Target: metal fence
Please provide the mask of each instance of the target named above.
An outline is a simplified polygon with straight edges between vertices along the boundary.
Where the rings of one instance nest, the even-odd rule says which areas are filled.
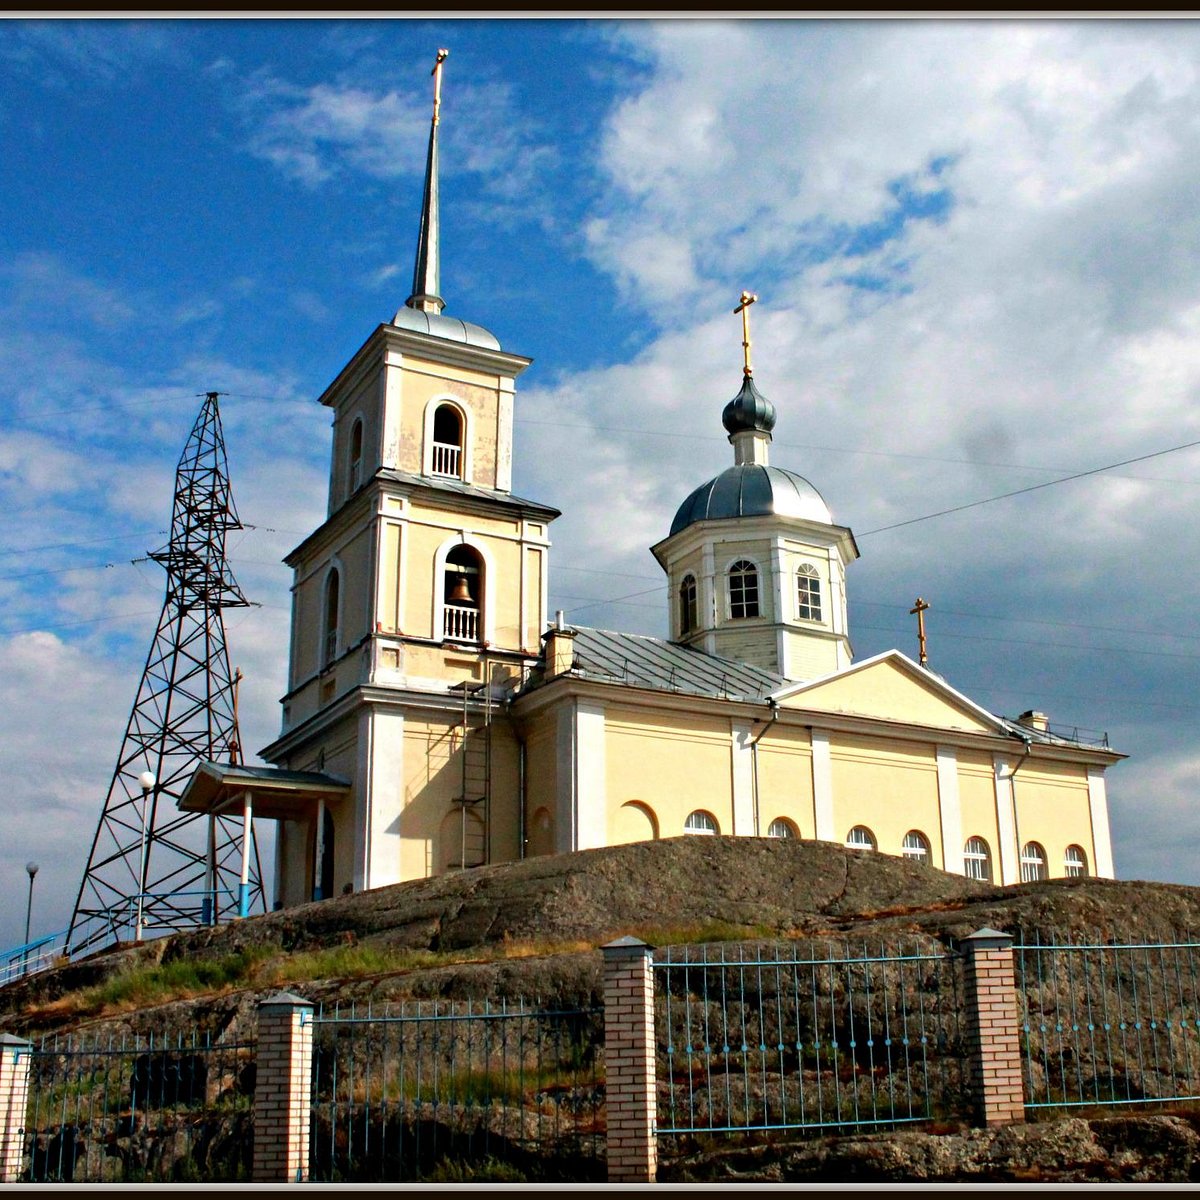
[[[44,1037],[31,1052],[29,1090],[24,1135],[24,1167],[22,1182],[231,1182],[249,1179],[256,1046],[253,1042],[222,1043],[196,1033],[169,1037],[71,1035]]]
[[[1149,1104],[1200,1097],[1200,943],[1088,944],[1069,942],[1050,944],[1038,942],[1014,944],[1014,966],[1021,1022],[1026,1109]]]
[[[654,963],[658,1054],[658,1131],[660,1135],[893,1127],[963,1111],[962,963],[943,951],[914,949],[908,953],[796,943],[676,948]]]
[[[314,1017],[311,1178],[324,1181],[499,1180],[603,1180],[606,1140],[603,1071],[603,1008],[587,1008],[552,1011],[533,1007],[430,1000],[380,1008],[339,1007]]]

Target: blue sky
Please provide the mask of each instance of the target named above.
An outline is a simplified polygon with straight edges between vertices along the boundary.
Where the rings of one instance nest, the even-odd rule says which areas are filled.
[[[1200,27],[1194,22],[1071,21],[62,20],[0,26],[0,597],[0,877],[23,889],[25,860],[40,860],[34,932],[66,923],[163,594],[159,568],[136,560],[165,536],[174,467],[204,390],[220,389],[237,506],[250,528],[230,546],[235,573],[258,608],[230,617],[231,657],[245,671],[244,734],[251,749],[275,736],[286,664],[288,573],[279,560],[324,514],[329,424],[315,399],[359,345],[408,296],[435,49],[449,47],[442,112],[443,290],[450,313],[492,328],[506,348],[535,358],[518,391],[515,491],[558,506],[550,599],[582,624],[663,633],[666,597],[647,547],[662,537],[680,500],[731,459],[718,414],[740,384],[739,291],[753,289],[756,380],[780,411],[771,460],[809,477],[861,544],[848,583],[855,654],[916,647],[909,609],[918,593],[929,599],[932,665],[979,703],[1011,715],[1036,706],[1060,724],[1103,730],[1132,757],[1109,775],[1118,874],[1200,884],[1195,685],[1200,643],[1191,597],[1200,544],[1193,517],[1200,459],[1196,449],[903,528],[873,532],[896,522],[1200,438],[1200,217]],[[0,915],[0,944],[19,941],[24,907]]]

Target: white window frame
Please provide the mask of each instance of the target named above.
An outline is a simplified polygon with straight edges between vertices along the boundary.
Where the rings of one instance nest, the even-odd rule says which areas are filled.
[[[686,818],[684,824],[684,833],[691,835],[712,836],[720,834],[719,824],[714,816],[705,810],[693,810]]]
[[[797,620],[802,620],[823,623],[824,619],[823,613],[822,582],[819,570],[813,563],[805,561],[798,566],[795,573],[796,580],[795,599]],[[801,596],[801,590],[806,582],[807,599]],[[815,608],[815,615],[810,611]]]
[[[1049,878],[1048,861],[1045,849],[1041,844],[1031,840],[1022,846],[1020,854],[1020,864],[1021,882],[1043,881]]]
[[[320,595],[320,621],[321,637],[319,647],[319,670],[324,671],[338,660],[344,644],[343,619],[345,600],[345,573],[339,560],[333,559],[326,571],[322,581]],[[329,629],[329,591],[334,575],[337,580],[337,598],[334,628]]]
[[[1068,846],[1064,852],[1064,859],[1063,863],[1064,877],[1071,878],[1089,877],[1088,861],[1086,851],[1076,843]],[[1079,857],[1072,858],[1073,852]]]
[[[990,883],[994,881],[991,850],[987,840],[977,835],[972,835],[964,845],[964,876],[980,882]],[[972,848],[973,842],[982,847],[982,851]],[[983,874],[975,873],[981,867]]]
[[[767,837],[785,839],[791,838],[795,839],[799,837],[799,832],[794,822],[786,818],[781,817],[773,819],[768,827]],[[777,832],[777,829],[784,829],[788,832]]]
[[[931,846],[928,837],[918,830],[912,829],[905,834],[902,843],[902,857],[929,865],[932,857]]]
[[[365,451],[365,422],[361,414],[356,414],[351,422],[347,448],[346,497],[347,499],[355,493],[362,484],[363,474],[363,462]],[[354,456],[354,444],[356,431],[359,439],[358,458]]]
[[[878,843],[873,831],[864,825],[855,825],[848,833],[844,844],[846,848],[865,851],[877,851]],[[864,834],[867,840],[855,839],[856,834]]]
[[[679,607],[678,615],[679,621],[679,637],[686,636],[697,631],[700,625],[699,616],[699,584],[694,572],[690,571],[684,574],[677,592]],[[691,602],[690,607],[685,598],[685,591],[690,580],[691,586]],[[690,611],[692,619],[687,619]]]
[[[724,572],[725,588],[724,586],[726,616],[731,621],[754,620],[764,617],[764,585],[762,569],[758,562],[746,555],[739,555],[729,561]],[[740,563],[746,563],[753,567],[756,589],[756,600],[757,612],[752,615],[734,616],[733,611],[732,579],[734,567]]]

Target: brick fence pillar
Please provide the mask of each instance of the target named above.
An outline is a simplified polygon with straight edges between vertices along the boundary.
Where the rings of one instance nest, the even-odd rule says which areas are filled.
[[[989,928],[983,928],[964,939],[966,1011],[968,1050],[968,1084],[981,1125],[996,1127],[1025,1121],[1019,1037],[1019,1009],[1014,980],[1012,936]]]
[[[610,1182],[655,1182],[657,1166],[654,995],[651,948],[636,938],[623,937],[601,947],[604,957],[604,1004],[608,1178]]]
[[[258,1043],[254,1106],[254,1128],[252,1177],[254,1182],[304,1182],[308,1181],[312,1082],[313,1004],[296,995],[280,992],[261,1001],[258,1011]]]
[[[21,1174],[32,1043],[10,1034],[0,1033],[0,1183],[15,1183]]]

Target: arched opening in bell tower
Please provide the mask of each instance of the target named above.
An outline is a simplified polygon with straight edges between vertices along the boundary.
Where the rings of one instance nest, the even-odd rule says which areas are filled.
[[[470,546],[458,545],[446,555],[443,573],[443,637],[456,641],[477,642],[482,640],[484,587],[485,577],[483,560],[479,553]]]

